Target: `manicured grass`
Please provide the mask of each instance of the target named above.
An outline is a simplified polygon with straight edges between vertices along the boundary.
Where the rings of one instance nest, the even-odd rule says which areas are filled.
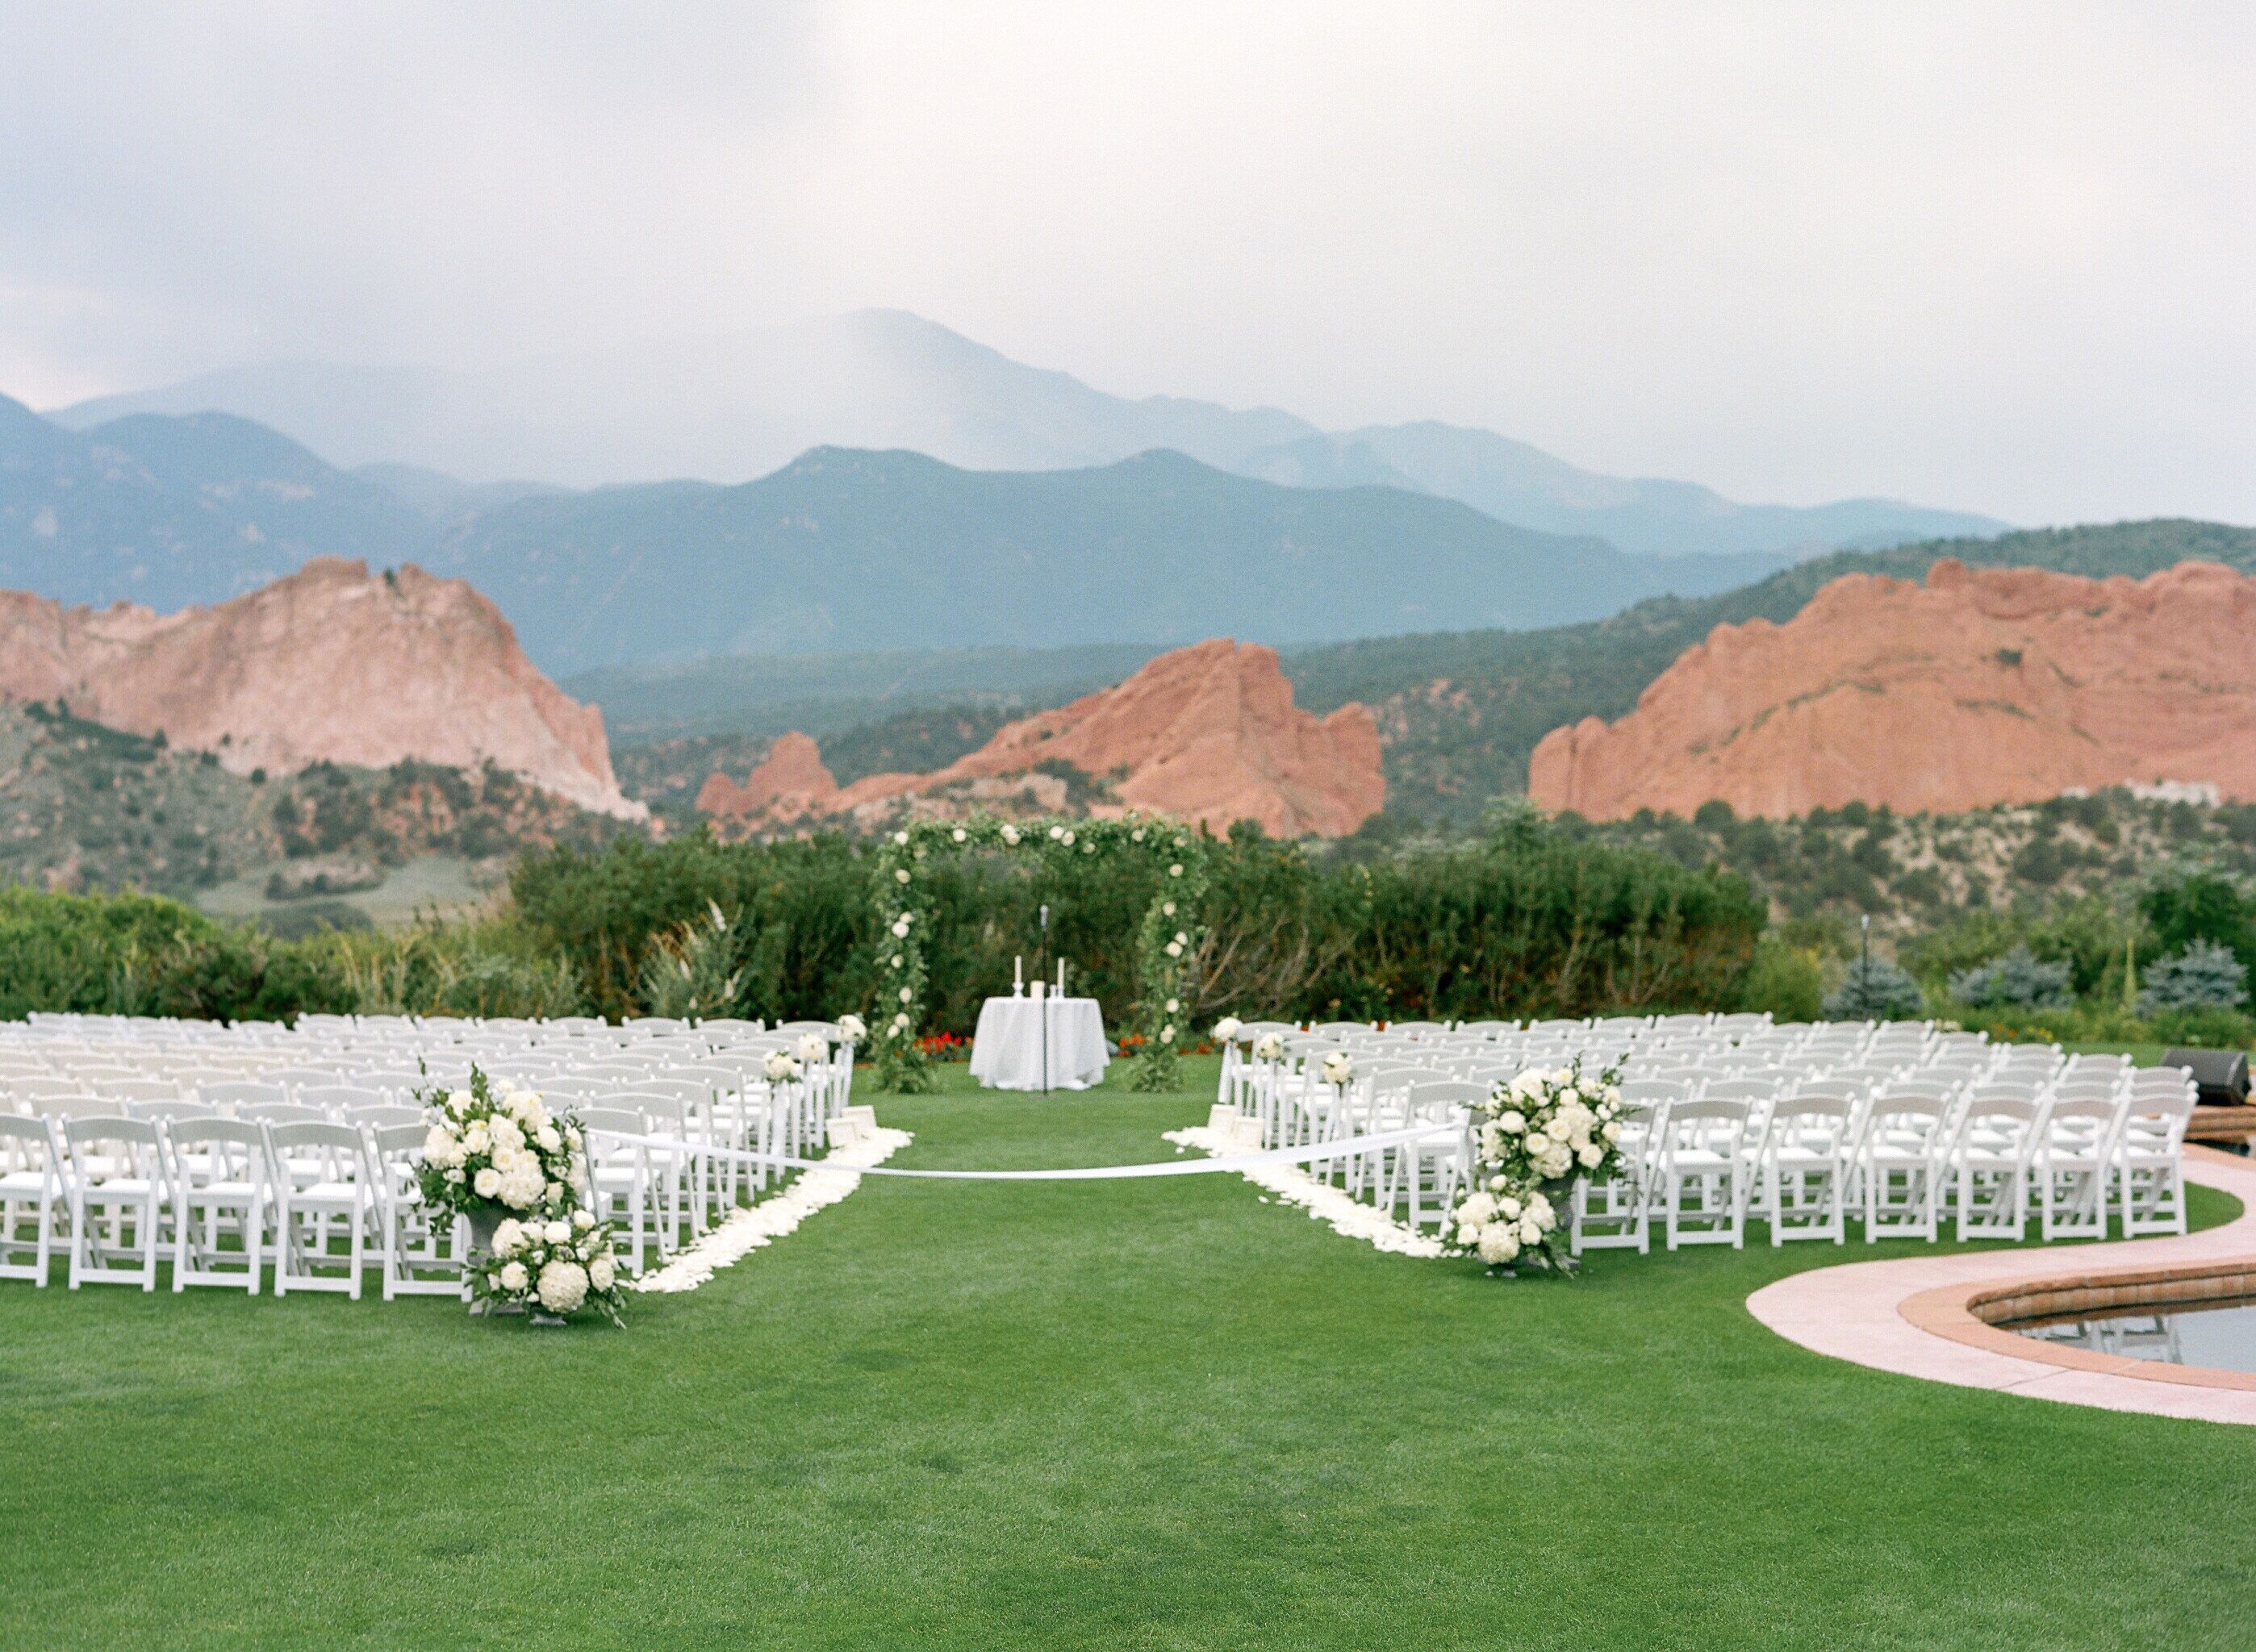
[[[2252,1594],[2239,1550],[2256,1470],[2256,1433],[1961,1390],[1833,1362],[1773,1337],[1745,1313],[1745,1294],[1783,1272],[1914,1248],[1804,1246],[1597,1257],[1580,1282],[1491,1282],[1476,1265],[1381,1256],[1226,1176],[1041,1185],[916,1184],[878,1179],[692,1296],[638,1300],[628,1332],[472,1321],[455,1304],[0,1287],[0,1644],[13,1648],[381,1646],[889,1648],[2245,1647]],[[899,1164],[943,1167],[1102,1163],[1168,1156],[1158,1131],[1203,1119],[1212,1064],[1196,1063],[1193,1094],[1036,1098],[965,1093],[878,1101],[881,1118],[919,1133]]]

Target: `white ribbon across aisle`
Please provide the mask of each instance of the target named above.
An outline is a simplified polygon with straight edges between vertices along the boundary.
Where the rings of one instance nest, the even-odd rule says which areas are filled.
[[[1194,1163],[1205,1169],[1234,1168],[1248,1180],[1276,1195],[1281,1201],[1307,1210],[1311,1219],[1323,1220],[1338,1234],[1367,1242],[1382,1252],[1420,1257],[1438,1257],[1447,1253],[1441,1238],[1397,1221],[1390,1213],[1362,1202],[1331,1183],[1319,1179],[1273,1153],[1216,1157]],[[1236,1142],[1236,1133],[1223,1125],[1214,1124],[1162,1133],[1164,1139],[1178,1146],[1223,1156]],[[1389,1137],[1363,1137],[1365,1144],[1407,1136],[1413,1139],[1438,1133],[1431,1128],[1389,1134]]]

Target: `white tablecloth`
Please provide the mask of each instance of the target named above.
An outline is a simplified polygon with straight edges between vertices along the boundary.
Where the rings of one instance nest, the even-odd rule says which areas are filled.
[[[983,1003],[975,1037],[970,1067],[973,1077],[984,1086],[1016,1090],[1041,1090],[1044,1073],[1043,1034],[1047,1022],[1049,1088],[1082,1090],[1101,1080],[1109,1062],[1109,1053],[1098,1003],[1092,998],[1027,998],[994,997]]]

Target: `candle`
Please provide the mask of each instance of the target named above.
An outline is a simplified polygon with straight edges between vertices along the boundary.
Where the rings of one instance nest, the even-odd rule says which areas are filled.
[[[1022,988],[1024,984],[1023,969],[1023,956],[1019,955],[1014,958],[1014,988]]]
[[[1058,961],[1058,974],[1056,988],[1056,995],[1061,998],[1065,994],[1066,974],[1066,961],[1061,958]]]

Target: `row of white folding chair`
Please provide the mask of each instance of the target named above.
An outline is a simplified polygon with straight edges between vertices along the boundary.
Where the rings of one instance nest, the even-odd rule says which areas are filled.
[[[67,1251],[68,1283],[136,1283],[154,1290],[159,1256],[170,1252],[175,1291],[194,1284],[225,1284],[256,1294],[271,1258],[274,1290],[339,1290],[358,1298],[367,1266],[383,1268],[384,1296],[433,1290],[459,1295],[460,1236],[450,1256],[437,1252],[411,1172],[424,1132],[413,1123],[382,1129],[322,1121],[268,1122],[208,1117],[163,1121],[111,1116],[67,1120],[0,1118],[0,1135],[25,1159],[0,1179],[0,1276],[46,1281],[54,1248]],[[417,1261],[449,1269],[437,1282],[415,1275]]]

